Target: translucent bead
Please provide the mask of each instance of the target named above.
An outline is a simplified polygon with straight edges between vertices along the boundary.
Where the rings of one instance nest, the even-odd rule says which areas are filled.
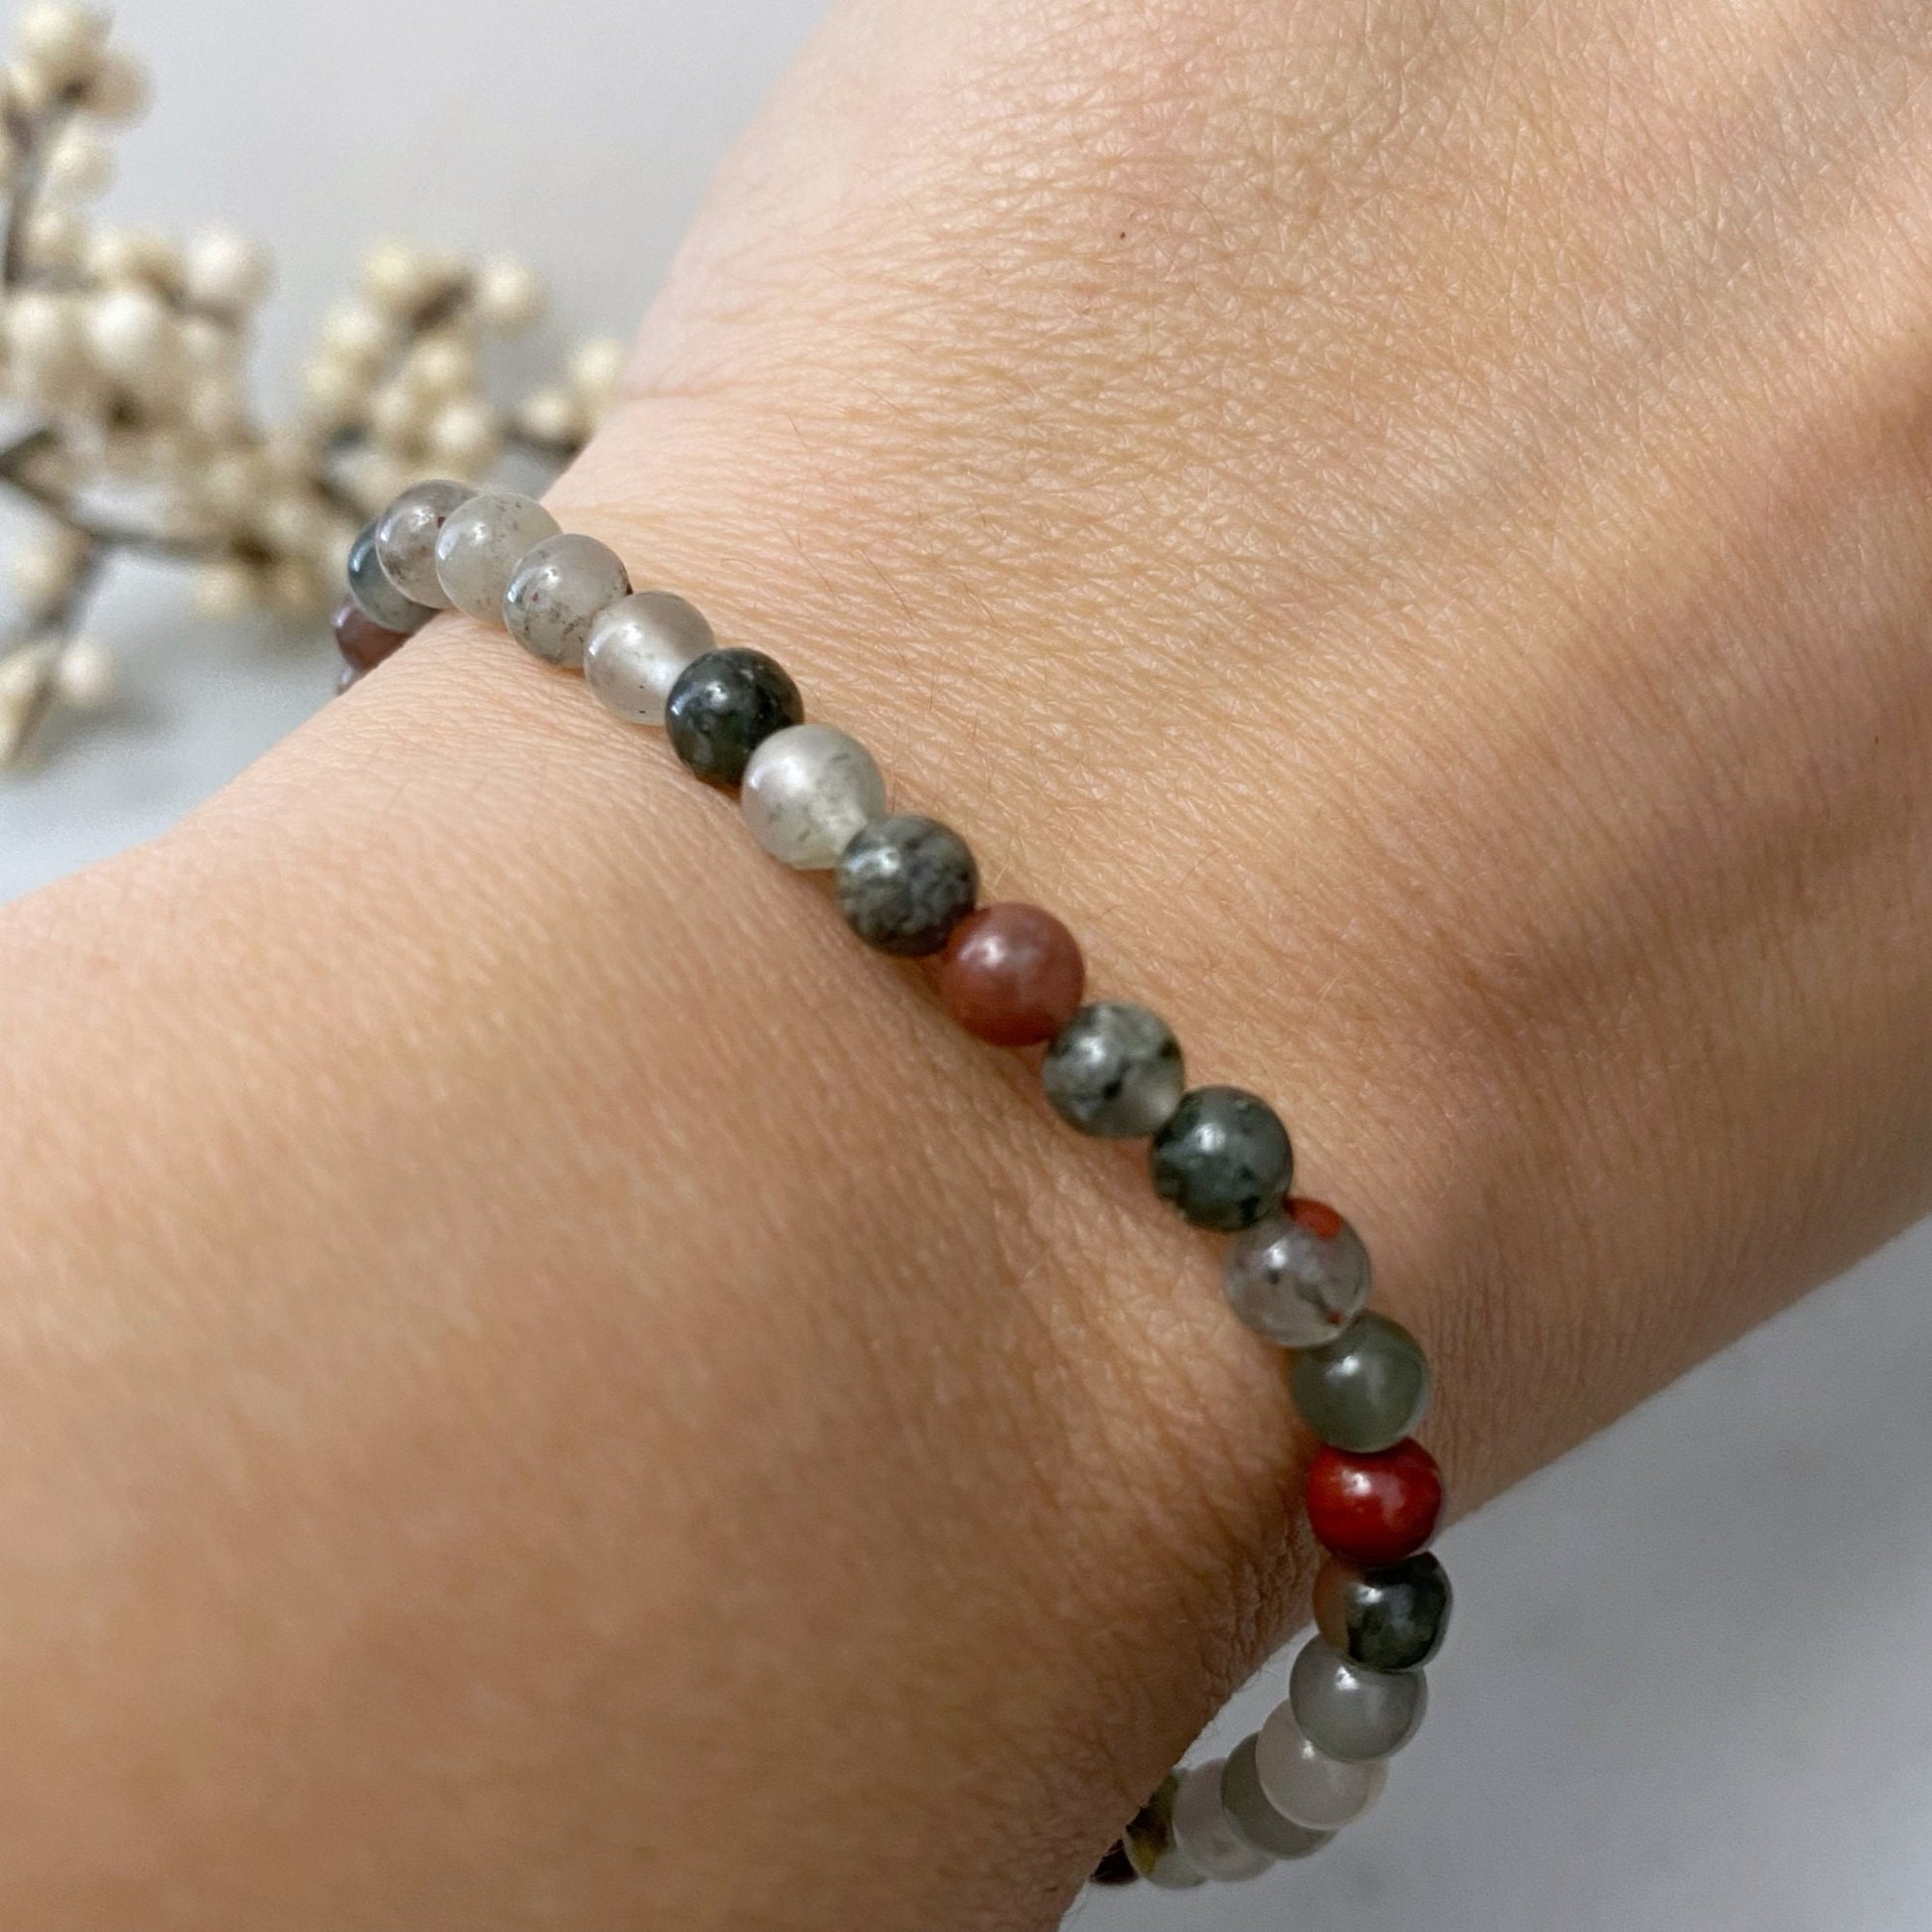
[[[1127,1827],[1122,1840],[1129,1861],[1138,1874],[1160,1889],[1190,1889],[1204,1882],[1204,1876],[1174,1840],[1173,1811],[1179,1780],[1171,1773]]]
[[[1369,1298],[1372,1274],[1366,1249],[1347,1222],[1323,1203],[1294,1198],[1283,1210],[1234,1237],[1224,1259],[1223,1282],[1229,1304],[1250,1329],[1283,1346],[1302,1350],[1328,1344],[1360,1312]]]
[[[503,600],[516,566],[536,544],[558,533],[560,526],[547,509],[530,497],[509,491],[487,490],[473,495],[447,517],[436,543],[436,573],[444,594],[457,609],[483,622],[503,623]]]
[[[1431,1388],[1430,1372],[1422,1348],[1410,1332],[1385,1316],[1369,1311],[1359,1316],[1330,1343],[1296,1354],[1290,1372],[1291,1391],[1303,1420],[1323,1443],[1355,1452],[1374,1452],[1390,1448],[1413,1431],[1426,1411]]]
[[[803,701],[794,682],[779,663],[763,653],[744,647],[712,650],[690,663],[674,682],[666,703],[665,722],[672,749],[696,777],[720,786],[737,786],[754,753],[766,737],[803,721]]]
[[[376,555],[373,524],[364,527],[351,545],[346,566],[347,590],[352,601],[367,619],[378,627],[405,635],[414,634],[436,612],[409,599],[384,575]]]
[[[518,561],[503,595],[502,621],[518,642],[542,661],[567,668],[581,667],[594,622],[606,609],[630,594],[629,576],[621,558],[603,542],[582,533],[566,532],[542,539]]]
[[[711,625],[698,609],[680,596],[662,591],[644,591],[622,598],[604,611],[593,625],[584,657],[585,678],[595,696],[614,714],[632,723],[661,727],[670,690],[688,665],[717,646]]]
[[[1256,1850],[1237,1833],[1223,1811],[1221,1800],[1223,1760],[1213,1759],[1181,1772],[1173,1805],[1173,1824],[1174,1839],[1191,1863],[1209,1880],[1238,1881],[1260,1875],[1273,1862],[1268,1854]]]
[[[1220,1794],[1222,1810],[1236,1835],[1256,1850],[1278,1860],[1295,1860],[1310,1856],[1330,1842],[1334,1831],[1314,1829],[1288,1819],[1268,1800],[1257,1770],[1258,1737],[1250,1734],[1230,1754],[1223,1769]]]
[[[913,814],[898,814],[870,823],[847,845],[838,862],[836,890],[840,909],[853,929],[867,944],[903,957],[927,956],[942,950],[955,926],[973,910],[978,889],[977,867],[969,848],[956,832],[934,820]]]
[[[375,523],[376,554],[386,576],[400,590],[420,605],[446,609],[450,601],[437,576],[435,548],[446,518],[476,493],[473,486],[445,480],[429,480],[413,485],[394,498]]]
[[[1365,1570],[1331,1557],[1318,1573],[1313,1591],[1316,1624],[1325,1642],[1354,1662],[1383,1672],[1416,1669],[1432,1661],[1441,1651],[1452,1609],[1452,1590],[1446,1571],[1434,1554],[1424,1553],[1392,1565]]]
[[[1253,1225],[1278,1204],[1292,1175],[1292,1150],[1287,1132],[1276,1112],[1257,1096],[1234,1086],[1207,1086],[1187,1092],[1152,1141],[1150,1167],[1156,1190],[1195,1225],[1230,1233]]]
[[[1041,1081],[1046,1097],[1063,1119],[1081,1131],[1101,1138],[1136,1138],[1153,1134],[1172,1117],[1184,1092],[1184,1068],[1179,1043],[1165,1022],[1145,1008],[1122,1002],[1101,1002],[1082,1007],[1053,1039],[1042,1062]]]
[[[759,745],[744,772],[740,803],[748,827],[761,848],[783,864],[799,870],[825,870],[835,866],[843,850],[865,826],[887,814],[887,782],[873,758],[855,738],[826,725],[802,724],[776,732]]]
[[[1331,1833],[1366,1813],[1384,1789],[1389,1771],[1385,1761],[1345,1763],[1324,1755],[1310,1742],[1296,1722],[1291,1704],[1283,1701],[1264,1724],[1256,1738],[1255,1767],[1257,1776],[1269,1804],[1287,1819],[1315,1831]]]
[[[407,635],[373,624],[351,598],[339,606],[332,621],[333,632],[345,665],[359,672],[366,672],[385,660],[408,640]]]
[[[1290,1669],[1290,1701],[1300,1730],[1318,1751],[1341,1762],[1357,1763],[1387,1758],[1406,1744],[1421,1726],[1427,1708],[1427,1684],[1424,1672],[1384,1673],[1354,1664],[1318,1636],[1309,1640]]]

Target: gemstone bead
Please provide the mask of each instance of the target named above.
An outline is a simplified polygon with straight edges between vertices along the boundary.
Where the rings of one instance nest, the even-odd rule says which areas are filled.
[[[802,724],[776,732],[760,744],[745,769],[740,803],[748,827],[760,847],[783,864],[802,871],[830,869],[859,830],[888,812],[887,782],[872,757],[854,737],[825,725]]]
[[[376,521],[374,539],[377,558],[388,580],[416,603],[431,608],[447,608],[450,601],[437,576],[435,548],[446,518],[477,492],[472,485],[445,480],[429,480],[412,485],[394,498]]]
[[[1428,1701],[1426,1674],[1420,1671],[1384,1674],[1353,1663],[1316,1636],[1306,1644],[1291,1666],[1289,1701],[1301,1731],[1317,1750],[1338,1761],[1357,1763],[1386,1759],[1412,1739],[1423,1723]]]
[[[571,669],[581,666],[592,625],[605,609],[630,594],[629,578],[621,557],[596,538],[577,532],[562,532],[538,543],[517,563],[504,593],[502,621],[516,640],[542,661]]]
[[[968,1032],[999,1046],[1021,1046],[1047,1040],[1060,1031],[1078,1010],[1084,982],[1084,963],[1078,943],[1064,924],[1042,908],[1022,902],[999,902],[978,909],[954,929],[938,965],[938,991],[949,1013]]]
[[[493,624],[503,623],[503,601],[511,578],[523,557],[540,542],[559,533],[558,521],[536,500],[512,491],[488,490],[476,493],[447,515],[435,546],[436,576],[449,603],[474,619]]]
[[[680,596],[664,591],[642,591],[621,599],[602,612],[593,625],[585,651],[584,668],[589,689],[613,713],[630,723],[662,726],[669,692],[687,665],[717,647],[712,627],[699,610]]]
[[[1129,1860],[1139,1876],[1164,1889],[1189,1889],[1204,1882],[1204,1877],[1175,1842],[1173,1827],[1173,1808],[1179,1780],[1171,1773],[1127,1827],[1122,1840]]]
[[[1180,1774],[1173,1811],[1173,1833],[1181,1851],[1205,1878],[1226,1882],[1253,1878],[1268,1869],[1273,1860],[1247,1843],[1234,1829],[1223,1810],[1221,1800],[1223,1760],[1215,1759],[1194,1765]]]
[[[1223,1282],[1229,1304],[1250,1329],[1283,1346],[1300,1349],[1316,1348],[1329,1342],[1361,1311],[1370,1295],[1371,1275],[1367,1251],[1350,1225],[1325,1203],[1291,1198],[1280,1213],[1266,1217],[1231,1241],[1224,1261]]]
[[[1297,1353],[1290,1371],[1291,1391],[1304,1422],[1323,1442],[1345,1450],[1372,1451],[1389,1448],[1414,1430],[1426,1411],[1431,1389],[1430,1371],[1419,1343],[1405,1328],[1377,1312],[1365,1312],[1326,1345]]]
[[[1438,1656],[1447,1633],[1452,1605],[1452,1592],[1447,1572],[1433,1554],[1423,1553],[1396,1564],[1364,1571],[1331,1557],[1322,1567],[1313,1586],[1313,1604],[1317,1627],[1325,1642],[1354,1662],[1383,1672],[1420,1668]]]
[[[1256,1738],[1255,1771],[1267,1800],[1281,1815],[1311,1830],[1329,1834],[1368,1812],[1385,1787],[1388,1773],[1386,1762],[1347,1763],[1325,1755],[1309,1741],[1296,1722],[1292,1705],[1284,1700],[1268,1718]]]
[[[1333,1555],[1366,1569],[1394,1565],[1421,1551],[1433,1538],[1444,1502],[1440,1468],[1428,1451],[1411,1440],[1378,1453],[1358,1454],[1324,1447],[1311,1459],[1305,1485],[1306,1504],[1312,1535]]]
[[[673,751],[693,773],[707,782],[728,787],[738,785],[754,753],[768,736],[803,721],[803,701],[789,674],[771,657],[749,648],[720,648],[694,659],[677,678],[667,698],[665,720]]]
[[[903,813],[872,822],[851,841],[838,861],[836,889],[841,910],[854,931],[869,944],[889,953],[922,957],[940,951],[956,926],[973,908],[978,887],[977,865],[964,841],[946,826],[925,817]]]
[[[373,668],[395,652],[407,639],[407,633],[391,630],[373,622],[351,599],[345,599],[336,610],[332,621],[334,637],[345,666],[360,673]]]
[[[1188,1091],[1152,1141],[1150,1165],[1156,1190],[1196,1225],[1230,1233],[1258,1222],[1282,1197],[1293,1170],[1289,1135],[1274,1110],[1257,1096],[1232,1086],[1206,1086]]]
[[[373,625],[405,635],[414,634],[436,612],[407,598],[384,574],[376,555],[373,524],[363,526],[351,546],[346,565],[347,588],[351,600]]]
[[[1053,1038],[1041,1066],[1042,1087],[1051,1105],[1071,1126],[1096,1137],[1122,1139],[1151,1135],[1165,1125],[1177,1107],[1184,1089],[1184,1067],[1179,1043],[1165,1022],[1145,1008],[1121,1002],[1101,1002],[1082,1007]]]
[[[1244,1738],[1229,1755],[1222,1772],[1220,1796],[1222,1809],[1230,1827],[1244,1843],[1278,1861],[1307,1858],[1332,1841],[1333,1831],[1311,1828],[1293,1821],[1280,1812],[1267,1797],[1257,1769],[1258,1736]]]
[[[1138,1881],[1139,1875],[1128,1857],[1124,1843],[1116,1840],[1102,1856],[1090,1876],[1089,1883],[1101,1887],[1116,1887],[1130,1885]]]

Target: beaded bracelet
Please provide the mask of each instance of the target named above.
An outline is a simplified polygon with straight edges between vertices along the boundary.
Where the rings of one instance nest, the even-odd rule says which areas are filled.
[[[1444,1497],[1438,1463],[1411,1436],[1429,1401],[1430,1375],[1420,1344],[1399,1324],[1368,1311],[1370,1260],[1358,1235],[1332,1207],[1291,1194],[1292,1145],[1278,1114],[1256,1095],[1228,1085],[1186,1088],[1179,1042],[1155,1013],[1122,1001],[1085,1004],[1082,950],[1061,921],[1031,903],[979,904],[977,863],[959,835],[928,817],[890,812],[884,775],[862,745],[838,729],[805,722],[799,690],[777,661],[752,648],[719,648],[707,620],[679,595],[633,589],[621,559],[597,539],[567,532],[531,497],[431,481],[404,491],[354,542],[336,627],[345,689],[445,607],[503,625],[540,660],[583,670],[594,694],[622,720],[665,728],[676,755],[702,780],[739,790],[744,819],[760,847],[790,868],[832,871],[841,913],[865,942],[890,954],[935,958],[942,1003],[968,1033],[1005,1047],[1044,1045],[1040,1084],[1060,1117],[1091,1137],[1149,1140],[1154,1188],[1193,1224],[1232,1236],[1222,1266],[1226,1299],[1252,1331],[1292,1352],[1289,1380],[1297,1410],[1319,1444],[1305,1475],[1308,1520],[1328,1555],[1313,1587],[1316,1632],[1293,1661],[1287,1700],[1228,1755],[1170,1775],[1098,1865],[1093,1880],[1176,1888],[1243,1878],[1315,1852],[1380,1795],[1390,1757],[1416,1734],[1428,1701],[1425,1671],[1446,1636],[1452,1596],[1444,1568],[1428,1550]]]

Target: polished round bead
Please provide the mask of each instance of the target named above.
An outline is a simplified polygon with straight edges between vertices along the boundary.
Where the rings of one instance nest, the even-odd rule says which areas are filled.
[[[1180,1773],[1173,1811],[1173,1836],[1184,1856],[1207,1879],[1226,1882],[1243,1880],[1260,1875],[1274,1861],[1247,1843],[1235,1830],[1221,1807],[1223,1760],[1215,1759],[1194,1765]]]
[[[754,753],[767,737],[803,721],[803,702],[796,685],[775,659],[749,648],[720,648],[694,659],[676,679],[667,698],[665,720],[672,748],[690,770],[705,781],[727,787],[739,785]]]
[[[1329,1835],[1368,1812],[1387,1784],[1388,1769],[1385,1761],[1343,1762],[1318,1751],[1308,1739],[1296,1722],[1292,1705],[1284,1700],[1267,1719],[1256,1738],[1255,1772],[1269,1804],[1284,1817],[1311,1830]]]
[[[601,613],[591,629],[584,660],[585,677],[593,694],[613,713],[630,723],[662,726],[669,692],[688,664],[717,647],[712,627],[699,610],[683,598],[665,591],[644,591],[622,598]]]
[[[1334,1831],[1310,1828],[1284,1816],[1267,1797],[1256,1765],[1258,1738],[1252,1734],[1241,1741],[1230,1754],[1222,1770],[1220,1798],[1223,1812],[1234,1833],[1248,1846],[1277,1860],[1295,1860],[1311,1856],[1330,1842]]]
[[[436,573],[436,546],[447,517],[477,492],[472,485],[445,480],[428,480],[403,490],[385,509],[375,523],[375,553],[387,578],[404,594],[425,607],[446,608],[450,601]]]
[[[1440,1653],[1452,1609],[1452,1592],[1447,1573],[1434,1554],[1424,1553],[1392,1565],[1365,1571],[1332,1557],[1323,1563],[1312,1591],[1316,1624],[1324,1640],[1352,1662],[1386,1672],[1424,1667]]]
[[[740,803],[747,826],[762,849],[783,864],[798,870],[825,870],[835,866],[843,850],[866,825],[885,816],[888,804],[886,781],[873,758],[854,737],[826,725],[802,724],[778,731],[760,743],[745,769]]]
[[[383,573],[376,554],[373,524],[364,526],[350,547],[346,569],[348,596],[373,625],[405,635],[414,634],[436,612],[407,598]]]
[[[1278,1115],[1261,1098],[1233,1086],[1207,1086],[1188,1091],[1152,1141],[1150,1167],[1156,1190],[1195,1225],[1227,1232],[1245,1229],[1262,1219],[1280,1200],[1292,1173],[1292,1151],[1288,1135]]]
[[[1310,1461],[1304,1493],[1311,1532],[1328,1552],[1365,1569],[1394,1565],[1424,1549],[1434,1536],[1443,1507],[1443,1483],[1436,1459],[1416,1442],[1405,1441],[1384,1451],[1362,1454],[1322,1447]]]
[[[838,862],[836,888],[839,906],[854,931],[869,944],[896,955],[924,956],[940,951],[959,922],[973,909],[978,888],[977,866],[965,842],[945,825],[917,815],[901,814],[874,821],[849,843]]]
[[[1407,1329],[1379,1313],[1366,1311],[1324,1346],[1297,1353],[1290,1371],[1291,1391],[1303,1420],[1320,1441],[1346,1450],[1373,1451],[1388,1448],[1413,1432],[1427,1410],[1432,1378],[1421,1346]]]
[[[1268,1216],[1230,1242],[1223,1265],[1224,1290],[1234,1311],[1252,1330],[1281,1345],[1299,1349],[1319,1347],[1330,1341],[1362,1311],[1371,1291],[1370,1267],[1366,1249],[1347,1222],[1325,1203],[1291,1198],[1280,1213]]]
[[[627,572],[621,558],[608,545],[583,533],[563,532],[540,541],[517,563],[504,593],[502,620],[512,635],[540,660],[567,668],[581,667],[591,630],[600,614],[631,592]]]
[[[1022,902],[999,902],[977,909],[954,929],[938,965],[938,992],[949,1013],[967,1032],[996,1045],[1021,1046],[1051,1039],[1077,1013],[1084,984],[1084,963],[1078,943],[1064,924],[1042,908]]]
[[[1041,1083],[1048,1100],[1065,1121],[1086,1134],[1115,1140],[1153,1135],[1171,1119],[1184,1092],[1184,1067],[1179,1043],[1165,1022],[1145,1008],[1122,1002],[1101,1002],[1082,1007],[1052,1039],[1041,1066]]]
[[[559,524],[547,509],[530,497],[509,491],[487,490],[473,495],[446,517],[434,549],[437,579],[450,603],[474,619],[493,624],[503,623],[503,599],[518,564],[535,545],[559,533]]]
[[[1176,1844],[1173,1827],[1173,1811],[1179,1780],[1171,1773],[1129,1824],[1121,1840],[1136,1873],[1163,1889],[1189,1889],[1204,1882],[1204,1876]]]
[[[1289,1701],[1301,1731],[1317,1750],[1339,1761],[1357,1763],[1387,1759],[1414,1737],[1426,1714],[1428,1696],[1426,1676],[1421,1670],[1386,1674],[1353,1663],[1317,1635],[1306,1644],[1290,1668]]]
[[[373,622],[351,599],[345,599],[336,610],[332,621],[334,637],[345,665],[359,672],[370,670],[391,655],[408,639],[406,633],[389,629]]]

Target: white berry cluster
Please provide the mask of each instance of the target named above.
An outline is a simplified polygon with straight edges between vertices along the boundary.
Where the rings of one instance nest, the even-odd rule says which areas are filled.
[[[410,483],[432,474],[482,482],[509,452],[555,465],[579,447],[616,391],[621,350],[615,342],[589,341],[570,357],[563,377],[504,409],[484,384],[489,343],[530,329],[543,313],[545,291],[531,270],[507,257],[477,261],[386,240],[368,252],[356,291],[326,316],[288,420],[266,421],[247,380],[254,313],[272,285],[271,259],[257,242],[218,225],[183,237],[97,221],[87,209],[113,178],[109,132],[138,118],[149,97],[143,67],[110,42],[108,16],[71,0],[40,0],[19,18],[16,50],[0,74],[0,396],[20,417],[17,434],[0,446],[0,484],[44,511],[43,529],[14,560],[23,618],[0,647],[0,764],[15,759],[54,707],[94,708],[111,697],[114,666],[104,648],[78,634],[78,618],[115,552],[174,558],[196,569],[196,603],[207,616],[234,617],[258,608],[306,619],[326,610],[358,524]]]

